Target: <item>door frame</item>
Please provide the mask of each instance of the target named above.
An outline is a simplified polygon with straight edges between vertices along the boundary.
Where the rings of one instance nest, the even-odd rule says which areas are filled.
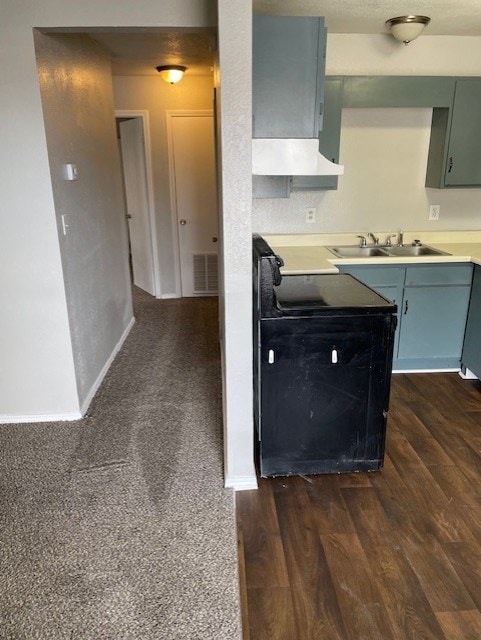
[[[155,212],[153,181],[152,154],[149,115],[149,110],[115,110],[115,118],[141,118],[144,143],[143,146],[145,163],[147,191],[150,249],[152,254],[153,276],[154,291],[156,298],[162,298],[161,285],[161,276],[158,252],[157,235]]]
[[[176,297],[182,297],[181,280],[180,245],[180,239],[177,218],[178,218],[175,182],[175,167],[174,152],[173,129],[172,124],[173,118],[180,117],[199,117],[214,116],[213,110],[166,110],[167,147],[168,149],[168,164],[171,208],[172,236],[174,260],[175,287]]]

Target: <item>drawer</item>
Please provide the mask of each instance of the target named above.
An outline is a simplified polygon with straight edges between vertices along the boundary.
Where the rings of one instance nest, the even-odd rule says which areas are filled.
[[[343,266],[339,265],[339,268],[342,272],[350,274],[367,284],[374,287],[381,286],[396,286],[404,284],[404,269],[397,266],[390,267],[385,265],[381,266],[351,267]]]
[[[419,265],[406,268],[405,286],[440,285],[470,285],[472,278],[472,265],[467,263],[437,266],[439,265]]]

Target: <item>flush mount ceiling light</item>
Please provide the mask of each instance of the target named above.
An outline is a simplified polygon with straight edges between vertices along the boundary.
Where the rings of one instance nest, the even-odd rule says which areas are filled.
[[[431,19],[427,16],[415,15],[408,15],[393,18],[386,21],[386,25],[390,30],[394,38],[407,44],[418,37],[429,23]]]
[[[157,66],[156,68],[162,78],[167,82],[171,84],[175,84],[181,80],[187,68],[185,66],[173,65],[165,65],[163,66]]]

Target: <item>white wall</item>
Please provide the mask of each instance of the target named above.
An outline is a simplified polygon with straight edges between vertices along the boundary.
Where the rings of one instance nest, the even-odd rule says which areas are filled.
[[[345,167],[345,174],[339,178],[338,191],[293,193],[289,199],[254,200],[253,205],[253,229],[267,233],[295,233],[367,231],[389,231],[403,228],[415,231],[430,230],[481,229],[481,189],[437,190],[424,187],[431,120],[431,109],[344,109],[342,123],[340,161]],[[481,75],[481,38],[429,36],[422,37],[407,46],[400,45],[391,36],[332,34],[328,36],[327,57],[327,75]],[[429,204],[441,204],[440,221],[428,222]],[[306,207],[315,207],[317,212],[316,224],[305,223]]]
[[[120,110],[147,110],[149,114],[151,141],[154,197],[159,269],[162,295],[175,294],[175,280],[169,173],[166,122],[166,110],[213,110],[213,77],[193,76],[186,75],[182,81],[175,85],[169,85],[158,76],[114,76],[113,80],[115,109]]]
[[[81,3],[70,0],[45,0],[40,3],[32,0],[16,3],[3,3],[0,10],[0,37],[3,58],[9,62],[0,66],[2,117],[0,121],[0,176],[1,257],[0,284],[3,304],[0,325],[2,339],[0,359],[0,420],[34,419],[40,417],[78,415],[80,405],[76,382],[64,284],[38,79],[32,28],[39,27],[81,30],[96,26],[139,27],[198,27],[215,25],[215,4],[208,0],[180,0],[160,6],[156,0],[139,0],[134,3],[115,0],[85,0]]]
[[[221,238],[223,250],[222,279],[224,285],[220,303],[224,313],[221,326],[224,381],[225,467],[226,484],[240,489],[256,487],[256,480],[253,458],[253,396],[252,373],[252,300],[251,161],[251,106],[252,94],[251,87],[252,63],[251,50],[252,12],[250,0],[218,0],[220,80],[217,76],[220,141],[219,154],[222,160],[221,208],[222,212]]]
[[[35,32],[35,41],[56,217],[61,253],[79,399],[81,408],[88,401],[107,362],[124,335],[133,317],[128,259],[128,249],[119,157],[116,138],[110,60],[101,47],[84,34],[55,34],[45,35]],[[66,162],[77,164],[78,180],[66,181],[64,172]],[[63,234],[62,216],[68,232]]]
[[[79,409],[63,279],[38,82],[31,27],[12,25],[13,6],[9,6],[10,21],[4,15],[0,21],[0,36],[4,58],[9,63],[0,65],[2,116],[0,120],[0,203],[0,287],[3,304],[0,316],[0,421],[27,420],[50,415],[79,416]]]

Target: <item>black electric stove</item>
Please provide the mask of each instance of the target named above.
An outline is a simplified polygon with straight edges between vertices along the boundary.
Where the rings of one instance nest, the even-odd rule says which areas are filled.
[[[333,314],[349,314],[353,312],[366,314],[375,313],[396,312],[394,304],[349,274],[326,274],[324,275],[299,275],[283,276],[279,286],[275,287],[275,296],[277,309],[284,315]]]
[[[383,460],[391,375],[393,342],[396,323],[396,305],[349,274],[303,275],[281,276],[282,260],[260,236],[254,236],[254,386],[258,462],[261,476],[362,471],[376,470],[382,466]]]

